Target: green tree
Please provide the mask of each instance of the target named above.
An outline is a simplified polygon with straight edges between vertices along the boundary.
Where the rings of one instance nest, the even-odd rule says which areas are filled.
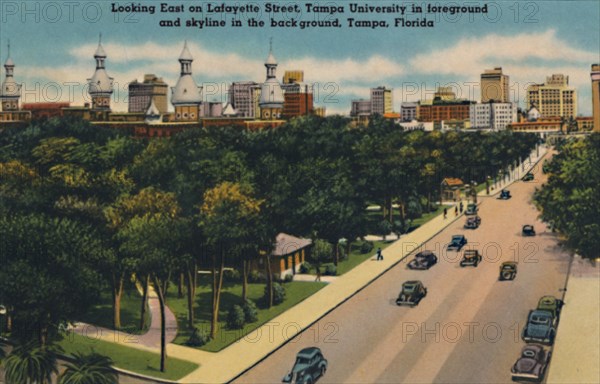
[[[49,345],[45,346],[41,346],[34,342],[31,342],[23,344],[17,345],[3,362],[5,370],[5,379],[8,384],[32,384],[36,383],[43,384],[50,384],[54,375],[58,374],[57,363],[57,354],[61,351],[58,347]]]
[[[118,384],[118,375],[112,367],[113,363],[112,359],[108,357],[92,352],[93,353],[85,354],[76,352],[73,356],[73,361],[65,364],[65,369],[59,377],[58,384]]]

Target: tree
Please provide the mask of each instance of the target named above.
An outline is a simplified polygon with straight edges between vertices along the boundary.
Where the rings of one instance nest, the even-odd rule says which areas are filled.
[[[4,359],[3,364],[5,368],[5,379],[7,383],[24,384],[32,384],[36,383],[43,384],[51,384],[53,375],[58,374],[57,363],[57,354],[62,351],[57,346],[41,346],[35,342],[28,342],[28,343],[17,345],[9,355]]]
[[[89,354],[75,352],[73,356],[74,361],[65,364],[65,370],[59,377],[58,384],[118,384],[118,374],[112,369],[113,362],[110,358],[93,352]]]

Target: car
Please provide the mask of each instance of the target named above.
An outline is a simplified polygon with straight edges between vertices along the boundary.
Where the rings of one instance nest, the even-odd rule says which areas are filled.
[[[553,296],[548,295],[540,298],[537,309],[551,312],[554,318],[555,318],[557,322],[563,305],[564,304],[562,300],[558,299]]]
[[[553,344],[556,333],[555,323],[555,319],[550,311],[536,309],[529,312],[527,323],[522,332],[522,338],[526,343],[536,342],[551,345]]]
[[[282,380],[284,383],[305,384],[311,384],[315,382],[326,373],[328,362],[324,357],[320,349],[316,347],[309,347],[298,352],[293,368]]]
[[[543,378],[549,363],[551,355],[551,352],[545,350],[543,346],[535,344],[531,344],[525,346],[522,350],[521,355],[511,369],[512,381],[523,380],[530,380],[541,381]]]
[[[467,218],[465,223],[464,226],[465,229],[474,229],[478,228],[481,223],[481,218],[478,216],[472,216]]]
[[[510,191],[505,189],[504,189],[502,190],[501,190],[500,194],[498,197],[498,199],[505,200],[507,200],[511,198],[512,197]]]
[[[467,244],[467,240],[464,235],[453,235],[451,241],[447,246],[447,250],[454,250],[459,251],[461,250],[463,246]]]
[[[396,298],[396,303],[399,307],[405,305],[414,307],[426,296],[427,290],[424,286],[422,282],[417,280],[411,280],[403,283],[401,291],[397,299]]]
[[[528,172],[522,179],[522,181],[530,181],[534,180],[534,175],[532,173]]]
[[[515,262],[503,262],[500,267],[499,278],[500,281],[509,280],[514,280],[516,276],[517,272],[517,263]]]
[[[463,267],[468,266],[472,266],[477,267],[480,262],[482,261],[482,257],[478,250],[477,250],[468,249],[464,251],[462,259],[460,262],[460,266]]]
[[[535,236],[536,234],[535,230],[533,226],[534,225],[524,225],[522,228],[522,236]]]
[[[432,252],[428,250],[423,251],[418,253],[413,260],[408,263],[408,268],[418,270],[424,270],[428,269],[432,266],[437,263],[437,256]]]
[[[478,207],[477,205],[473,203],[469,203],[466,208],[465,214],[468,215],[476,215],[478,211]]]

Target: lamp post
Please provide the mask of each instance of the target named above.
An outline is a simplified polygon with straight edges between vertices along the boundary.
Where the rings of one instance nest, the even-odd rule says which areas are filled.
[[[477,191],[476,186],[477,188],[477,183],[474,181],[472,181],[472,188],[473,200],[474,204],[477,204]]]
[[[490,193],[490,184],[491,178],[492,177],[488,176],[486,178],[486,194],[489,195]]]

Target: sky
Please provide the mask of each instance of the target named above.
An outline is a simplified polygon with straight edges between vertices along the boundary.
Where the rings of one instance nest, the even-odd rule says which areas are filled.
[[[67,101],[79,106],[90,99],[86,92],[86,81],[95,71],[94,53],[101,33],[103,47],[107,54],[106,66],[108,74],[116,80],[112,106],[117,111],[127,111],[127,84],[135,79],[142,80],[145,73],[155,74],[174,87],[179,75],[178,57],[186,40],[193,57],[193,77],[204,89],[204,99],[210,101],[227,101],[226,87],[233,81],[264,81],[266,76],[264,64],[272,38],[273,53],[278,62],[277,77],[281,80],[285,70],[303,69],[305,82],[314,85],[315,105],[326,107],[328,114],[349,114],[352,100],[369,98],[369,88],[380,86],[393,88],[394,110],[399,111],[401,102],[431,98],[437,86],[452,86],[458,97],[480,101],[479,79],[483,70],[499,67],[510,77],[511,99],[524,108],[527,84],[545,82],[546,77],[556,73],[569,75],[570,85],[578,90],[578,114],[591,115],[590,67],[600,61],[600,2],[596,0],[582,1],[433,1],[429,2],[375,1],[191,1],[164,0],[160,1],[22,1],[0,0],[0,57],[3,63],[7,57],[7,42],[11,44],[10,56],[16,64],[15,80],[23,85],[22,102]],[[319,28],[271,27],[271,19],[292,22],[339,19],[341,27]],[[427,5],[448,6],[487,6],[488,13],[469,14],[427,13]],[[407,14],[350,13],[350,3],[366,6],[407,6]],[[229,6],[257,6],[259,13],[208,13],[209,2],[213,8],[224,3]],[[185,26],[186,21],[192,19],[225,20],[226,27],[201,28]],[[434,27],[395,27],[395,18],[434,21]],[[349,27],[347,18],[363,21],[389,22],[388,28]],[[298,6],[299,12],[267,13],[267,5]],[[183,7],[184,12],[160,12],[161,3]],[[183,25],[179,27],[160,27],[161,20],[173,21],[179,19]],[[134,8],[156,6],[155,13],[128,11],[133,4]],[[264,27],[251,27],[247,24],[250,17],[266,23]],[[331,12],[308,12],[307,3]],[[410,13],[413,4],[423,6],[423,13]],[[233,18],[243,22],[241,27],[229,26]],[[190,6],[202,8],[202,13],[190,12]]]

